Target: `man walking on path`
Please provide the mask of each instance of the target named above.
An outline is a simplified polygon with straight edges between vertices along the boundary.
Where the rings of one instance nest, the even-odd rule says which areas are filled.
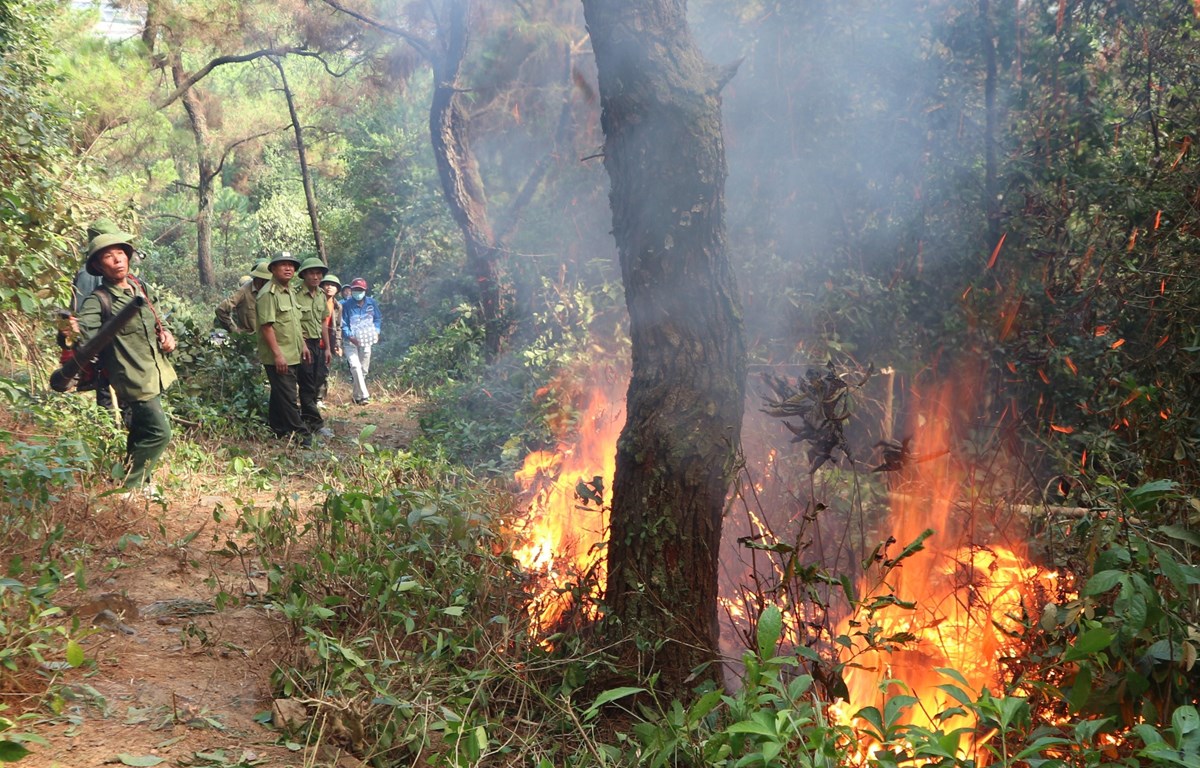
[[[90,241],[85,269],[90,275],[102,277],[101,285],[82,301],[79,317],[80,344],[84,344],[96,335],[103,323],[141,296],[146,302],[100,354],[100,362],[120,402],[130,410],[126,452],[127,468],[123,484],[127,493],[139,492],[148,495],[156,493],[151,480],[154,467],[170,441],[172,430],[161,403],[161,395],[176,381],[176,373],[166,356],[176,349],[176,340],[159,314],[145,285],[130,274],[130,261],[134,252],[131,235],[118,232],[98,235]]]
[[[351,297],[343,302],[343,337],[347,358],[351,369],[353,389],[353,400],[355,404],[365,404],[369,402],[369,393],[366,386],[366,377],[369,372],[372,346],[378,342],[381,325],[381,317],[378,306],[373,298],[367,296],[368,285],[365,279],[358,277],[351,282]]]
[[[319,258],[313,257],[308,259],[300,266],[299,275],[301,282],[296,293],[301,313],[301,326],[308,357],[300,366],[298,374],[299,395],[301,416],[309,432],[324,437],[333,437],[333,432],[325,426],[318,404],[320,390],[326,381],[332,354],[327,321],[329,313],[326,294],[321,287],[321,280],[329,270]]]
[[[271,259],[268,266],[273,278],[258,292],[256,303],[259,357],[264,366],[271,388],[268,412],[268,424],[277,437],[286,438],[296,437],[305,445],[311,445],[311,435],[301,417],[299,404],[298,371],[300,364],[309,360],[309,351],[304,343],[301,325],[301,308],[296,294],[291,287],[291,280],[301,262],[286,251]]]

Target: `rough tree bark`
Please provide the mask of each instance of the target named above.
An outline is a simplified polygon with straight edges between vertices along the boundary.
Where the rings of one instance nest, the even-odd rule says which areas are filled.
[[[319,223],[317,202],[308,163],[302,128],[295,105],[293,94],[289,86],[282,61],[279,57],[272,56],[270,59],[277,69],[280,75],[283,93],[285,97],[295,137],[297,154],[316,251],[322,262],[329,264]]]
[[[197,193],[198,207],[196,219],[197,235],[197,278],[200,285],[206,287],[215,286],[216,282],[211,256],[212,202],[213,181],[217,172],[213,160],[206,116],[195,87],[191,87],[182,94],[182,101],[191,127],[196,148],[198,177],[197,182]],[[186,79],[179,51],[174,48],[170,54],[170,66],[173,80],[177,87]]]
[[[630,319],[632,375],[627,398],[627,421],[618,443],[608,558],[607,603],[624,628],[661,645],[636,659],[656,671],[665,690],[686,695],[692,669],[718,658],[717,571],[723,510],[740,440],[746,365],[740,302],[728,258],[723,218],[726,169],[720,115],[719,83],[690,38],[684,0],[582,0],[599,71],[605,166],[611,179],[610,204]]]
[[[431,141],[444,194],[453,218],[464,236],[468,270],[474,281],[475,299],[480,308],[484,326],[485,349],[489,359],[496,359],[507,330],[503,316],[501,279],[498,266],[499,252],[489,216],[487,198],[469,136],[470,121],[458,97],[460,69],[467,50],[469,0],[446,0],[444,16],[438,30],[437,53],[429,57],[435,79],[429,117]]]

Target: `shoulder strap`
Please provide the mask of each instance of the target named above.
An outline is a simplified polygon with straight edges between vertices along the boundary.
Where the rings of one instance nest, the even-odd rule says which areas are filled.
[[[162,320],[153,304],[143,283],[131,275],[127,279],[133,286],[136,292],[140,292],[145,299],[147,308],[148,306],[155,318],[155,322],[156,330],[160,332],[164,330]]]
[[[96,296],[101,306],[101,323],[102,325],[110,319],[112,314],[112,295],[106,286],[102,282],[93,292]]]

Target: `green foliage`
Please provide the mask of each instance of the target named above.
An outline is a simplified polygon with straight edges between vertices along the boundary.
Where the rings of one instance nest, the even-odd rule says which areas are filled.
[[[1063,565],[1084,576],[1077,599],[1048,605],[1041,619],[1044,646],[1038,655],[1052,670],[1043,677],[1055,683],[1057,693],[1074,713],[1108,718],[1127,726],[1134,718],[1159,725],[1170,722],[1175,712],[1193,701],[1192,672],[1200,645],[1194,593],[1200,582],[1200,570],[1192,564],[1194,548],[1200,544],[1200,537],[1191,526],[1163,522],[1156,510],[1175,510],[1166,519],[1178,519],[1177,514],[1196,515],[1191,499],[1184,499],[1173,482],[1154,481],[1132,488],[1108,479],[1100,485],[1109,489],[1110,513],[1099,513],[1079,521],[1062,543]]]
[[[409,347],[399,364],[398,373],[402,382],[422,393],[436,393],[439,388],[470,380],[483,373],[482,333],[471,321],[472,311],[468,305],[461,304],[452,308],[446,307],[440,315],[426,316],[427,330],[424,337]]]
[[[493,552],[499,542],[498,519],[486,512],[496,498],[485,485],[447,463],[410,454],[370,450],[354,490],[329,491],[320,513],[303,523],[290,500],[283,499],[273,511],[248,507],[241,512],[239,526],[253,537],[269,573],[272,598],[310,650],[314,663],[280,671],[275,682],[285,695],[323,696],[333,700],[369,700],[371,705],[358,713],[377,750],[400,750],[418,754],[430,748],[429,730],[440,732],[448,751],[435,759],[439,765],[473,764],[493,743],[487,731],[500,721],[491,709],[488,691],[497,682],[490,649],[513,643],[521,630],[512,624],[525,597],[511,559]],[[288,559],[285,553],[303,538],[313,545],[311,560]]]
[[[64,268],[60,254],[68,249],[66,234],[73,224],[69,192],[63,181],[87,170],[70,152],[70,113],[59,105],[48,77],[47,52],[53,49],[46,22],[54,17],[59,5],[41,0],[23,0],[7,3],[0,38],[8,41],[0,50],[0,143],[0,177],[5,180],[0,193],[0,302],[7,343],[30,338],[27,325],[9,314],[13,309],[34,317],[64,299],[64,286],[58,279],[66,272],[73,274],[74,264]]]
[[[173,414],[194,429],[199,436],[263,437],[269,394],[262,365],[258,358],[257,343],[254,334],[235,334],[213,333],[210,322],[186,317],[172,318],[172,327],[179,345],[172,359],[180,380],[169,392]]]
[[[112,455],[123,451],[124,436],[112,413],[97,409],[93,393],[51,394],[43,398],[34,397],[12,380],[0,379],[0,400],[11,413],[19,413],[33,427],[25,437],[19,429],[0,433],[0,472],[8,505],[3,525],[11,532],[16,528],[31,531],[38,528],[38,513],[56,500],[59,493],[76,486],[80,475],[108,477]]]
[[[30,743],[45,746],[50,746],[44,738],[31,733],[12,732],[18,722],[6,716],[0,714],[0,763],[16,763],[31,753],[25,745]],[[0,713],[5,712],[9,708],[5,705],[0,705]],[[32,719],[27,715],[17,719],[22,720]],[[0,16],[4,13],[0,10]]]
[[[78,667],[85,662],[83,650],[72,638],[69,622],[64,624],[61,610],[54,606],[51,599],[58,588],[60,577],[56,569],[44,569],[37,584],[29,586],[14,578],[0,578],[0,692],[6,696],[36,687],[30,684],[47,670],[65,667]]]
[[[616,295],[603,289],[589,290],[580,285],[557,286],[546,280],[545,310],[532,314],[528,330],[507,357],[485,368],[482,363],[482,336],[467,305],[444,306],[440,321],[430,322],[426,334],[407,351],[400,365],[401,381],[424,393],[428,405],[422,412],[420,445],[435,445],[457,461],[502,472],[532,449],[544,446],[563,435],[551,434],[550,421],[563,422],[562,415],[571,411],[570,396],[577,386],[557,387],[551,384],[559,379],[572,381],[597,369],[617,367],[611,347],[620,348],[625,342],[618,332],[606,347],[595,342],[593,332],[612,312]]]

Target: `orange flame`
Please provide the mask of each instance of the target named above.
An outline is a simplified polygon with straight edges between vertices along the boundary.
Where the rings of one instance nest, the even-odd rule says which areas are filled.
[[[861,603],[857,613],[843,621],[838,633],[851,639],[841,653],[849,699],[832,712],[845,723],[864,707],[875,706],[882,712],[887,698],[904,692],[919,699],[904,720],[918,726],[942,728],[976,727],[967,714],[937,717],[960,704],[943,686],[954,682],[937,669],[955,669],[969,684],[968,696],[975,697],[985,688],[996,689],[1000,660],[1015,651],[1012,638],[1021,631],[1022,618],[1036,614],[1035,591],[1050,588],[1053,578],[1028,562],[1020,546],[983,543],[985,524],[976,522],[959,501],[965,496],[964,476],[950,456],[912,466],[901,489],[891,492],[890,544],[877,551],[859,590]],[[913,455],[944,454],[949,443],[949,401],[945,399],[924,415],[914,439]],[[921,540],[923,549],[909,546]]]
[[[536,451],[528,455],[514,478],[529,500],[529,517],[519,534],[522,544],[512,553],[525,569],[538,575],[543,587],[531,606],[532,619],[540,630],[549,631],[572,603],[569,584],[585,574],[593,574],[595,585],[603,586],[605,562],[603,544],[607,536],[608,512],[611,502],[611,484],[615,469],[615,445],[624,421],[623,401],[617,383],[568,398],[581,401],[573,414],[562,411],[547,418],[559,433],[555,451]]]

